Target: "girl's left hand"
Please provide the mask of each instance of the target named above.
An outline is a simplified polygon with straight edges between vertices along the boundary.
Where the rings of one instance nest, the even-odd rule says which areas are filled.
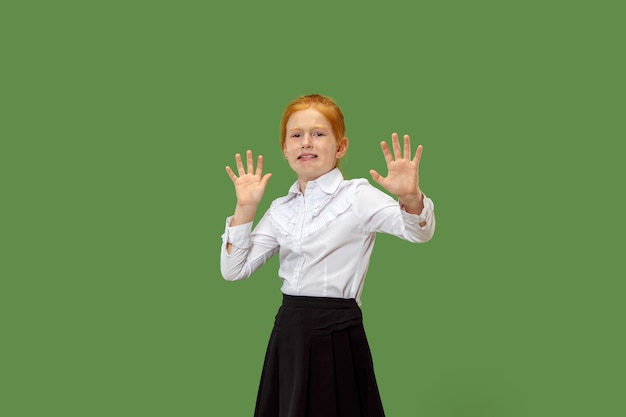
[[[423,148],[420,144],[413,158],[411,158],[411,148],[409,135],[404,135],[404,151],[401,149],[397,133],[392,133],[392,140],[393,156],[385,140],[381,142],[381,146],[388,170],[388,173],[386,177],[381,176],[376,170],[369,170],[374,181],[391,193],[397,196],[403,204],[416,207],[421,206],[422,194],[419,185],[419,165]]]

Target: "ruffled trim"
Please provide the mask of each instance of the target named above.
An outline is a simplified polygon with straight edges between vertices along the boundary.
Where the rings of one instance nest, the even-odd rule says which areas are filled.
[[[324,198],[320,200],[316,206],[306,214],[303,233],[303,237],[307,237],[321,230],[335,221],[350,208],[353,199],[348,198],[345,194],[338,196],[328,195]]]
[[[270,208],[271,212],[271,221],[274,229],[281,233],[286,237],[290,236],[292,231],[295,230],[297,222],[297,217],[295,214],[301,210],[301,201],[297,199],[292,199],[287,197],[283,197],[276,200],[272,203]]]
[[[308,237],[326,227],[347,211],[351,207],[353,200],[351,192],[344,192],[339,194],[324,194],[317,200],[313,199],[309,202],[314,205],[305,214],[303,233],[303,237]],[[272,223],[276,230],[280,231],[286,236],[292,236],[298,225],[298,217],[303,208],[301,199],[295,199],[287,197],[283,197],[274,201],[271,206],[271,217]]]

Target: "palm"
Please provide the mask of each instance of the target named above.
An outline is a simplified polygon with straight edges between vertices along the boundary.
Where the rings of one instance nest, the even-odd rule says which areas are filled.
[[[389,192],[399,197],[414,195],[420,195],[419,184],[419,167],[422,151],[422,145],[418,146],[415,156],[411,159],[411,152],[410,139],[408,135],[404,135],[404,151],[402,151],[397,134],[395,132],[392,136],[392,141],[393,155],[386,142],[382,142],[381,146],[387,166],[388,172],[385,178],[373,169],[370,172],[374,180]]]
[[[264,193],[266,186],[271,174],[267,174],[263,175],[263,157],[259,155],[257,161],[257,167],[254,171],[253,164],[252,151],[247,151],[247,170],[245,169],[240,155],[237,153],[235,157],[238,174],[237,176],[228,165],[226,170],[233,183],[234,183],[238,204],[243,205],[258,205]]]

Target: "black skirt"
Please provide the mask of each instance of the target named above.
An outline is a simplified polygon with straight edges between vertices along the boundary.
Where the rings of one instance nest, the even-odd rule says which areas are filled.
[[[268,345],[257,398],[255,417],[383,417],[384,413],[375,377],[371,354],[363,326],[361,310],[354,299],[295,296],[283,295],[283,303],[278,312]]]

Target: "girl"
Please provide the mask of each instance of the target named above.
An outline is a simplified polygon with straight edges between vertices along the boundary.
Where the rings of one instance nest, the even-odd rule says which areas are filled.
[[[252,223],[271,174],[263,174],[263,156],[258,156],[255,170],[252,152],[247,150],[245,168],[240,154],[235,155],[237,174],[227,165],[226,170],[235,187],[237,201],[234,214],[227,219],[221,254],[221,273],[227,281],[246,279],[272,256],[278,253],[280,262],[278,274],[282,282],[283,303],[279,309],[269,341],[256,402],[255,417],[380,417],[384,413],[375,377],[370,350],[363,327],[360,298],[376,233],[387,233],[415,243],[430,241],[435,229],[434,205],[420,190],[418,171],[422,150],[421,144],[412,158],[409,135],[404,135],[403,152],[396,132],[392,136],[392,151],[384,140],[380,145],[389,170],[386,178],[374,170],[369,171],[373,179],[398,200],[372,186],[366,179],[345,180],[337,165],[348,149],[343,113],[330,97],[314,94],[298,97],[285,108],[281,123],[281,150],[298,178],[286,196],[276,199],[252,231]]]

